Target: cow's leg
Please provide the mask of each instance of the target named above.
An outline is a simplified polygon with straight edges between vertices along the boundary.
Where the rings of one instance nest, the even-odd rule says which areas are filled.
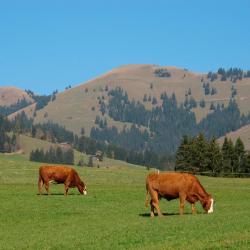
[[[153,217],[154,217],[154,207],[152,203],[152,199],[150,202],[151,209],[150,216]]]
[[[185,202],[186,198],[186,195],[185,194],[181,194],[179,195],[180,203],[180,215],[183,215],[184,211]]]
[[[191,204],[192,214],[196,214],[196,212],[195,203],[193,203]]]
[[[68,194],[69,187],[66,183],[65,186],[65,190],[64,195],[67,196]]]
[[[157,210],[158,216],[162,216],[162,214],[160,210],[159,205],[158,193],[155,191],[151,191],[152,204],[155,209]]]
[[[49,188],[49,181],[44,181],[45,187],[46,190],[48,195],[50,195]]]
[[[40,196],[42,193],[42,188],[44,183],[41,177],[42,176],[39,176],[38,185],[38,191]]]
[[[65,188],[65,190],[64,195],[67,196],[68,194],[68,192],[70,184],[70,180],[68,179],[67,178],[64,184]]]

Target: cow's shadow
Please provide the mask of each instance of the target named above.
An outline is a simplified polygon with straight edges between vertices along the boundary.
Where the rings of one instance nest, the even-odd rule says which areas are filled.
[[[162,213],[163,216],[180,216],[180,214],[178,213]],[[140,213],[139,216],[142,217],[150,217],[150,213]],[[184,215],[192,215],[192,213],[184,213]],[[155,217],[158,217],[158,215],[156,212]]]
[[[179,213],[162,213],[163,216],[172,216],[179,215]],[[150,217],[150,213],[143,213],[139,214],[139,216],[144,217]],[[158,215],[156,212],[155,216],[158,217]]]
[[[44,193],[40,194],[37,194],[37,196],[64,196],[64,193],[54,193],[46,194],[48,193]],[[77,193],[79,194],[75,193],[68,193],[67,196],[79,196],[82,194]]]

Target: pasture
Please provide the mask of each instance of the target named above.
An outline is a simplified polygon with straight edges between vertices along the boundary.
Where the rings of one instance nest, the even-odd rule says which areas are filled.
[[[87,184],[88,196],[81,196],[76,189],[70,189],[68,198],[63,196],[64,185],[51,185],[52,196],[43,195],[37,196],[37,185],[38,169],[41,164],[27,161],[23,156],[7,155],[0,155],[0,249],[114,249],[146,249],[150,250],[167,249],[250,249],[250,179],[240,179],[199,177],[200,181],[208,192],[212,193],[216,201],[213,214],[208,215],[203,213],[201,206],[197,205],[198,215],[191,215],[191,205],[186,203],[184,216],[179,216],[178,200],[169,202],[163,200],[159,203],[162,211],[166,216],[162,218],[156,217],[152,219],[149,216],[149,207],[145,209],[145,178],[148,172],[145,168],[115,164],[109,167],[91,168],[83,168],[75,167],[82,179]]]

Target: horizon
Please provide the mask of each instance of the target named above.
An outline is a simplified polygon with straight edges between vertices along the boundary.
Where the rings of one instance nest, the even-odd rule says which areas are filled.
[[[31,1],[13,1],[2,4],[0,12],[1,47],[0,68],[0,86],[12,86],[24,89],[29,89],[38,94],[49,94],[55,90],[62,91],[69,85],[73,87],[86,82],[118,67],[129,64],[150,64],[175,66],[179,68],[187,68],[190,72],[205,73],[216,70],[221,67],[227,69],[231,67],[241,68],[245,71],[250,69],[250,62],[248,58],[250,51],[249,41],[250,33],[248,26],[250,19],[248,12],[250,8],[250,1],[243,0],[237,4],[226,1],[203,3],[194,0],[187,3],[183,1],[174,2],[160,1],[155,4],[149,1],[140,1],[134,2],[130,0],[125,3],[120,3],[110,0],[105,2],[97,1],[93,3],[87,3],[77,0],[70,3],[66,1],[43,1],[43,3],[35,3]]]
[[[205,74],[209,72],[201,72],[195,71],[185,67],[179,67],[172,65],[166,65],[148,64],[127,64],[123,65],[120,65],[97,75],[89,79],[87,79],[83,82],[76,83],[72,85],[70,85],[72,88],[85,84],[112,71],[115,69],[116,69],[128,66],[139,65],[153,65],[159,67],[167,67],[165,68],[171,67],[176,68],[182,70],[188,70],[188,72],[191,72],[197,74]],[[0,83],[0,88],[17,88],[23,90],[30,90],[33,92],[38,95],[48,95],[53,93],[53,91],[55,91],[62,92],[66,90],[66,87],[70,86],[69,85],[61,86],[61,89],[54,89],[50,92],[45,92],[43,93],[37,92],[33,89],[24,87],[25,88],[20,87],[17,85],[5,85]],[[240,68],[238,67],[231,67],[234,68]],[[225,68],[225,70],[229,69],[230,68]],[[244,72],[248,70],[247,69],[245,70],[244,68]],[[215,71],[217,72],[217,68]]]

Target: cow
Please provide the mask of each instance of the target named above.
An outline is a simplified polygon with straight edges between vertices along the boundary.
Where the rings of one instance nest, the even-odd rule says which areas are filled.
[[[151,199],[150,203],[151,207],[150,217],[154,217],[154,209],[156,209],[158,213],[158,216],[162,216],[159,206],[159,199],[164,198],[168,200],[179,198],[180,201],[179,210],[180,215],[183,215],[185,202],[186,200],[191,203],[192,209],[192,214],[196,214],[195,203],[198,199],[201,203],[204,210],[208,213],[213,213],[213,205],[214,201],[211,195],[206,192],[204,188],[199,181],[198,178],[190,174],[184,173],[171,172],[167,173],[165,172],[161,173],[151,173],[147,176],[146,181],[146,200],[145,205],[148,206],[148,194],[150,194]]]
[[[41,166],[39,169],[38,189],[40,196],[42,193],[42,188],[44,184],[48,195],[50,194],[49,189],[49,183],[50,183],[62,184],[63,182],[65,188],[64,195],[67,196],[69,188],[77,187],[79,192],[82,194],[86,195],[87,193],[86,186],[83,181],[82,182],[76,170],[70,167],[60,166]]]

